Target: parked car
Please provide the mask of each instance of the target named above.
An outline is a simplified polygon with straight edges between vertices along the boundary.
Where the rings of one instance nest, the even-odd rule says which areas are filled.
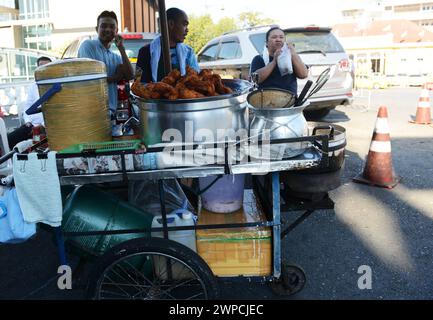
[[[315,81],[321,72],[330,66],[332,70],[332,77],[320,91],[310,99],[311,104],[306,110],[306,116],[310,119],[318,119],[325,116],[338,105],[350,104],[353,100],[352,91],[353,86],[352,67],[347,54],[335,36],[331,33],[331,29],[314,26],[284,29],[287,40],[294,44],[298,54],[311,71],[308,79],[297,80],[299,93],[302,89],[305,83],[309,79]],[[262,54],[265,44],[265,35],[271,26],[264,26],[227,33],[209,41],[198,54],[199,67],[212,69],[224,78],[237,78],[248,79],[251,61],[257,54]]]
[[[138,53],[141,47],[149,43],[156,38],[157,34],[155,33],[134,33],[120,33],[124,40],[125,50],[132,64],[134,69],[137,61]],[[83,36],[74,40],[65,50],[62,55],[61,59],[76,58],[78,55],[78,51],[80,47],[85,40],[92,39],[97,39],[97,34]],[[111,50],[118,53],[118,50],[114,43],[111,45]]]

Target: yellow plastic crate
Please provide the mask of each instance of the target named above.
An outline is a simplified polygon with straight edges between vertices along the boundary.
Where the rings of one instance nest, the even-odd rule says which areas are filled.
[[[205,260],[212,270],[215,275],[227,277],[244,276],[268,276],[272,274],[272,235],[271,228],[267,227],[253,228],[197,230],[197,250],[200,256]],[[203,210],[199,215],[198,225],[225,224],[260,222],[265,221],[265,216],[260,209],[252,192],[248,190],[245,192],[243,209],[234,213],[226,214],[214,213]]]

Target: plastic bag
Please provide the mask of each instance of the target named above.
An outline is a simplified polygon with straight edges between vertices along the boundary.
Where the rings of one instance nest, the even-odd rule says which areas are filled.
[[[0,199],[0,243],[15,244],[24,242],[34,235],[36,232],[36,223],[28,223],[24,221],[22,213],[15,188],[8,188]]]
[[[281,74],[283,76],[294,73],[293,72],[292,59],[290,50],[286,44],[285,44],[282,49],[282,53],[279,55],[277,63]]]
[[[268,65],[269,63],[270,57],[269,59],[269,54],[267,46],[265,44],[265,46],[263,50],[262,55],[265,65]]]
[[[152,214],[155,216],[161,215],[161,211],[158,181],[148,180],[142,181],[130,181],[128,191],[129,202],[134,205],[140,208],[144,211]],[[173,179],[163,181],[165,193],[165,205],[167,214],[169,214],[180,209],[186,209],[191,212],[194,212],[194,209],[188,200],[177,180]]]
[[[281,74],[283,76],[294,73],[293,72],[292,59],[290,50],[286,44],[282,47],[282,52],[278,58],[277,64]],[[270,61],[268,49],[265,45],[262,55],[265,65],[269,64],[269,59]]]

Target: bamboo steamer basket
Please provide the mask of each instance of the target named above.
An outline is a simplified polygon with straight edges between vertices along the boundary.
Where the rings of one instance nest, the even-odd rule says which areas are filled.
[[[107,77],[105,64],[99,61],[80,58],[53,62],[35,69],[35,77],[41,98],[55,83],[61,84],[62,90],[51,97],[42,106],[49,146],[51,150],[58,151],[75,144],[91,142],[102,142],[111,140],[111,127],[109,118]]]

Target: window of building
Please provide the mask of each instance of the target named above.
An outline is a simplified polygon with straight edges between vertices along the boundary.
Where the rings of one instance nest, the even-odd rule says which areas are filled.
[[[380,59],[371,59],[371,69],[373,73],[380,73]]]
[[[421,8],[419,4],[414,4],[416,5],[403,5],[395,6],[394,9],[395,12],[409,12],[420,11],[420,7]]]
[[[50,37],[52,30],[52,26],[49,24],[45,24],[41,25],[26,26],[23,28],[24,34],[24,42],[26,47],[32,49],[42,50],[46,51],[51,49],[51,42]]]
[[[48,18],[49,16],[49,0],[19,0],[20,19],[28,20],[31,19],[37,19]]]

